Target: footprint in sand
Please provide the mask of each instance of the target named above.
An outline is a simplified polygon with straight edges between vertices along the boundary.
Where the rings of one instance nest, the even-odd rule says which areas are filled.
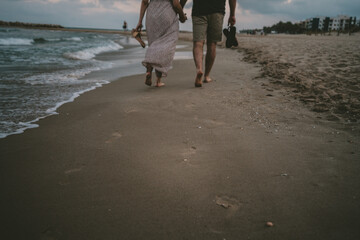
[[[225,122],[219,121],[217,120],[208,119],[204,120],[205,125],[206,125],[210,128],[214,128],[225,125]]]
[[[192,148],[187,148],[182,152],[182,156],[185,163],[190,163],[191,159],[191,158],[195,153],[196,155],[196,149],[198,149],[194,146],[190,147]]]
[[[223,208],[228,210],[228,217],[230,217],[236,213],[239,209],[241,204],[237,199],[226,196],[216,196],[215,199],[215,203]]]
[[[112,133],[111,139],[110,137],[107,141],[104,142],[108,144],[111,143],[116,140],[122,137],[122,134],[119,132],[116,132]]]
[[[191,111],[195,111],[196,109],[196,105],[193,103],[188,103],[190,104],[185,104],[184,108],[186,109],[184,110]]]
[[[76,168],[70,169],[65,171],[64,173],[67,175],[75,173],[82,171],[83,167],[79,167],[81,168]]]
[[[42,235],[40,239],[43,240],[54,240],[61,239],[62,234],[61,233],[59,230],[51,228],[50,226],[49,228],[42,232]]]
[[[133,113],[139,111],[135,109],[129,109],[124,111],[126,112],[124,113],[128,114]]]

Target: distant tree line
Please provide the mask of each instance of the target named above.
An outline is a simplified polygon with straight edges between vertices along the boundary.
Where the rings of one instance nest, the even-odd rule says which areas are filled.
[[[11,22],[1,21],[0,19],[0,26],[11,27],[17,27],[34,28],[64,28],[64,27],[60,25],[50,24],[41,24],[31,23],[15,22]]]
[[[294,24],[289,21],[290,22],[284,22],[280,21],[280,22],[270,27],[263,27],[263,30],[265,34],[268,34],[272,32],[280,33],[295,34],[301,34],[306,32],[306,29],[303,27],[297,24]]]

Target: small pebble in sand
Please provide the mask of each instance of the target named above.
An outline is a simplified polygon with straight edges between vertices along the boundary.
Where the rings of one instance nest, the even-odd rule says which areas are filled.
[[[272,222],[268,221],[267,223],[266,221],[266,226],[269,227],[273,227],[274,225]]]

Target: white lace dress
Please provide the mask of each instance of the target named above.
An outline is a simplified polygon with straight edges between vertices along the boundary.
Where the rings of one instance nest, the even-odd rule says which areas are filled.
[[[164,77],[167,75],[168,70],[172,68],[172,63],[174,56],[176,48],[176,44],[178,39],[179,29],[179,20],[177,15],[173,8],[172,4],[170,0],[151,0],[147,9],[146,16],[146,30],[148,42],[148,47],[146,52],[144,61],[142,62],[145,67],[151,65],[155,69],[160,72],[162,72]]]

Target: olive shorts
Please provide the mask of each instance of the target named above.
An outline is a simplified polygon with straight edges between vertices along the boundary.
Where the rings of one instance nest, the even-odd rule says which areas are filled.
[[[213,13],[213,14],[201,16],[192,16],[193,28],[193,41],[197,42],[206,40],[209,42],[218,42],[222,41],[222,30],[223,24],[224,14],[220,13]]]

